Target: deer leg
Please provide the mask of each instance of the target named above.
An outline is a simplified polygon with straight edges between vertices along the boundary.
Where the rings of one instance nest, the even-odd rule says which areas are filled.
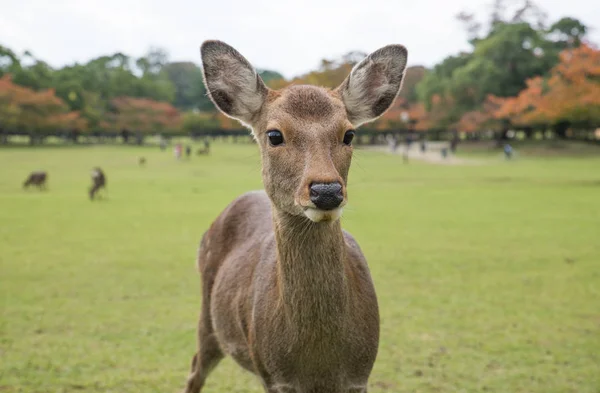
[[[191,373],[188,379],[186,388],[183,393],[199,393],[204,385],[206,379],[209,374],[224,356],[220,348],[212,327],[209,311],[209,301],[204,301],[202,314],[200,318],[198,332],[198,340],[199,350],[194,356],[192,362]]]
[[[93,200],[94,198],[94,196],[97,190],[96,186],[92,186],[92,187],[89,192],[90,196],[90,199]]]

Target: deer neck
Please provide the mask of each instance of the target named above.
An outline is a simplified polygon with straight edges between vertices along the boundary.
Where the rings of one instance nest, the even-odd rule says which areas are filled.
[[[348,304],[347,283],[345,272],[345,264],[346,250],[340,220],[330,223],[315,223],[304,217],[295,216],[279,211],[274,211],[274,224],[277,247],[277,275],[280,300],[289,321],[299,330],[307,329],[314,332],[316,325],[333,332],[331,324],[344,323],[340,317],[347,309]]]

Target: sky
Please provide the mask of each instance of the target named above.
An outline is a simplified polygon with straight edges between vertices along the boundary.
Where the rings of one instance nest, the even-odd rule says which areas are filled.
[[[200,64],[199,46],[205,39],[219,39],[235,47],[257,68],[276,70],[288,78],[305,73],[317,67],[321,58],[335,58],[353,50],[371,52],[387,44],[398,43],[408,47],[410,65],[432,66],[447,56],[469,48],[466,35],[454,15],[463,10],[474,12],[483,23],[487,18],[487,10],[492,0],[418,0],[411,1],[387,0],[305,0],[294,2],[279,1],[219,0],[214,1],[192,0],[21,0],[3,2],[0,14],[0,43],[21,54],[25,49],[56,68],[76,62],[85,62],[95,57],[120,52],[136,57],[142,56],[153,46],[166,49],[171,61],[193,61]],[[575,17],[591,28],[589,39],[600,44],[600,1],[584,0],[539,0],[535,3],[546,11],[550,23],[564,16]]]

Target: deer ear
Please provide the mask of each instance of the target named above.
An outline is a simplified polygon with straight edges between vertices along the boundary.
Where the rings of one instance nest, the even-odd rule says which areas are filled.
[[[340,94],[345,105],[349,121],[356,127],[362,124],[373,120],[382,115],[392,104],[401,88],[407,61],[407,49],[401,45],[388,45],[372,53],[353,68],[350,74],[336,90]]]
[[[249,127],[260,111],[268,93],[268,89],[260,77],[251,65],[240,53],[230,46],[220,41],[210,40],[204,42],[201,47],[204,80],[209,96],[219,110],[225,114],[240,121]]]

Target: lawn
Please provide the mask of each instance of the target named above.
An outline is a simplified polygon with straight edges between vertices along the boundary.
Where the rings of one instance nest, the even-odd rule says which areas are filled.
[[[343,217],[343,226],[355,236],[369,261],[380,303],[382,329],[379,356],[370,380],[370,393],[413,392],[600,393],[600,149],[595,154],[567,157],[555,154],[534,158],[522,153],[517,161],[505,162],[497,155],[479,155],[479,164],[443,166],[413,162],[404,166],[401,156],[358,150],[355,155],[349,186],[350,203]],[[176,392],[183,387],[195,347],[195,327],[199,309],[199,281],[195,268],[195,255],[200,238],[213,219],[236,195],[261,187],[259,156],[255,145],[215,144],[211,156],[176,162],[171,152],[149,147],[80,147],[14,148],[0,149],[0,392],[115,392]],[[210,376],[204,392],[263,392],[259,382],[228,358]],[[107,173],[108,194],[104,200],[92,202],[87,198],[91,167],[99,165]],[[40,168],[49,171],[48,192],[23,191],[20,185],[30,171]],[[147,166],[139,167],[137,162],[140,155],[147,157]]]

